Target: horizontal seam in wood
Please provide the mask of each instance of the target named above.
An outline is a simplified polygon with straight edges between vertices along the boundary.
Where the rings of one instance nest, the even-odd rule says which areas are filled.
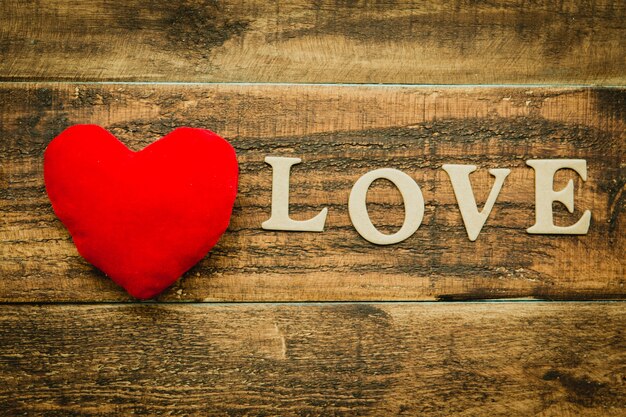
[[[0,85],[17,85],[40,84],[70,85],[74,84],[85,85],[132,85],[143,86],[147,85],[162,86],[270,86],[317,87],[363,87],[372,88],[376,87],[383,88],[449,88],[453,89],[474,88],[573,88],[596,89],[621,89],[626,88],[626,85],[575,84],[458,84],[412,84],[390,83],[305,83],[283,82],[198,82],[170,81],[166,82],[150,81],[91,81],[69,80],[41,80],[37,79],[13,81],[9,79],[4,79],[0,77]]]
[[[276,302],[256,301],[227,302],[223,301],[208,302],[186,301],[40,301],[34,302],[30,301],[20,302],[0,302],[0,308],[4,306],[51,306],[55,305],[62,306],[87,306],[92,305],[129,306],[144,305],[148,306],[161,305],[204,306],[209,306],[258,305],[274,306],[278,305],[293,306],[316,306],[349,305],[378,305],[382,304],[389,305],[426,305],[430,304],[435,305],[466,304],[501,304],[508,303],[512,304],[531,303],[548,305],[567,304],[626,304],[626,299],[604,300],[563,300],[553,301],[542,299],[490,299],[488,300],[444,301],[422,301],[418,300],[388,301],[383,300],[369,301],[289,301]]]

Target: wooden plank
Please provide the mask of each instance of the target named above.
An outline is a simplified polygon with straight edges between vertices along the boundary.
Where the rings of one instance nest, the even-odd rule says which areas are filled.
[[[10,84],[0,85],[0,200],[3,221],[0,225],[0,301],[100,301],[129,300],[126,294],[79,257],[66,230],[53,214],[43,186],[42,155],[47,143],[68,124],[95,123],[106,127],[132,148],[137,150],[180,125],[210,128],[229,139],[238,152],[241,174],[240,189],[230,228],[211,254],[162,296],[162,300],[209,301],[415,300],[526,297],[554,299],[601,299],[626,297],[624,192],[625,116],[626,90],[616,89],[369,87],[258,85],[150,85]],[[384,167],[398,168],[411,176],[421,187],[427,207],[420,230],[404,242],[383,248],[361,238],[353,227],[347,212],[348,195],[354,182],[367,171]],[[525,230],[534,223],[534,174],[524,161],[538,158],[581,158],[587,160],[589,177],[585,183],[570,171],[558,174],[555,189],[560,189],[570,177],[575,179],[575,214],[555,205],[559,225],[573,224],[585,209],[593,211],[590,232],[583,236],[528,235]],[[477,242],[468,241],[449,179],[441,169],[443,163],[477,164],[481,169],[471,177],[479,205],[485,200],[493,184],[486,168],[511,168],[511,173]],[[293,168],[291,206],[294,218],[309,218],[327,206],[329,213],[324,233],[299,233],[262,230],[261,223],[269,218],[272,169],[262,161],[268,155],[301,157],[304,162]],[[378,184],[370,190],[368,208],[375,225],[388,232],[399,228],[404,218],[402,200],[395,188]]]
[[[626,340],[624,336],[626,313],[623,302],[611,303],[454,303],[295,305],[173,305],[169,304],[4,306],[0,309],[0,407],[6,415],[125,415],[132,414],[223,415],[326,415],[531,416],[623,416],[626,412]]]
[[[103,80],[356,83],[409,83],[434,84],[554,83],[624,85],[626,54],[626,3],[619,0],[595,0],[529,1],[523,0],[467,1],[418,0],[385,2],[357,1],[286,1],[190,0],[186,2],[123,0],[101,2],[60,0],[41,2],[1,0],[0,8],[0,80]]]

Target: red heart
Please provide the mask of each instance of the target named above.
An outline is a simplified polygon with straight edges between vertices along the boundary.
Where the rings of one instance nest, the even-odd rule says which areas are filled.
[[[97,125],[76,125],[65,130],[48,145],[44,157],[44,174],[46,189],[56,215],[68,229],[80,254],[89,262],[101,270],[136,298],[145,299],[154,297],[168,287],[209,252],[227,228],[237,191],[238,167],[235,151],[229,143],[214,133],[203,129],[179,128],[138,152],[131,151],[111,134]]]

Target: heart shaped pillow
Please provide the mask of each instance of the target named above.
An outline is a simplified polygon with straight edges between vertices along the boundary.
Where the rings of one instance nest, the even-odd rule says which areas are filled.
[[[93,125],[75,125],[65,130],[48,145],[44,157],[44,176],[46,189],[55,213],[69,231],[80,254],[89,262],[101,270],[134,297],[141,299],[153,298],[168,287],[209,252],[227,228],[237,191],[238,167],[235,151],[229,143],[211,131],[191,128],[179,128],[140,151],[133,152],[103,128]]]

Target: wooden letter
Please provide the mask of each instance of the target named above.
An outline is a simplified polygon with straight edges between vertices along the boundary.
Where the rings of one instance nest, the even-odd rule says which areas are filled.
[[[301,162],[301,158],[275,157],[268,157],[265,158],[265,162],[272,166],[273,170],[272,195],[271,218],[262,223],[262,228],[268,230],[302,231],[323,232],[328,209],[324,208],[318,215],[311,219],[303,221],[292,220],[289,216],[289,189],[290,167]]]
[[[395,169],[384,168],[368,172],[356,181],[350,193],[348,206],[350,219],[358,233],[365,239],[373,243],[381,245],[387,245],[400,242],[411,236],[420,227],[424,213],[424,202],[422,193],[417,183],[405,173]],[[367,192],[372,182],[381,177],[392,182],[400,191],[404,201],[405,211],[404,223],[399,231],[391,235],[387,235],[378,231],[372,223],[367,212],[366,199]]]
[[[535,170],[535,180],[536,220],[535,225],[527,229],[527,232],[533,234],[587,234],[590,225],[591,213],[589,210],[585,211],[577,223],[571,226],[563,227],[554,225],[553,218],[552,203],[555,201],[562,202],[571,214],[574,210],[574,189],[573,180],[570,179],[566,187],[559,191],[554,191],[553,184],[553,180],[555,173],[560,169],[567,168],[575,170],[585,182],[587,178],[587,168],[585,160],[577,159],[553,159],[549,160],[530,160],[525,162]]]
[[[491,211],[506,178],[510,174],[510,169],[494,169],[488,170],[490,174],[495,177],[495,182],[492,188],[482,211],[478,211],[477,205],[469,177],[470,173],[474,172],[478,168],[474,165],[462,165],[446,164],[442,166],[450,178],[457,201],[469,239],[475,242]]]

